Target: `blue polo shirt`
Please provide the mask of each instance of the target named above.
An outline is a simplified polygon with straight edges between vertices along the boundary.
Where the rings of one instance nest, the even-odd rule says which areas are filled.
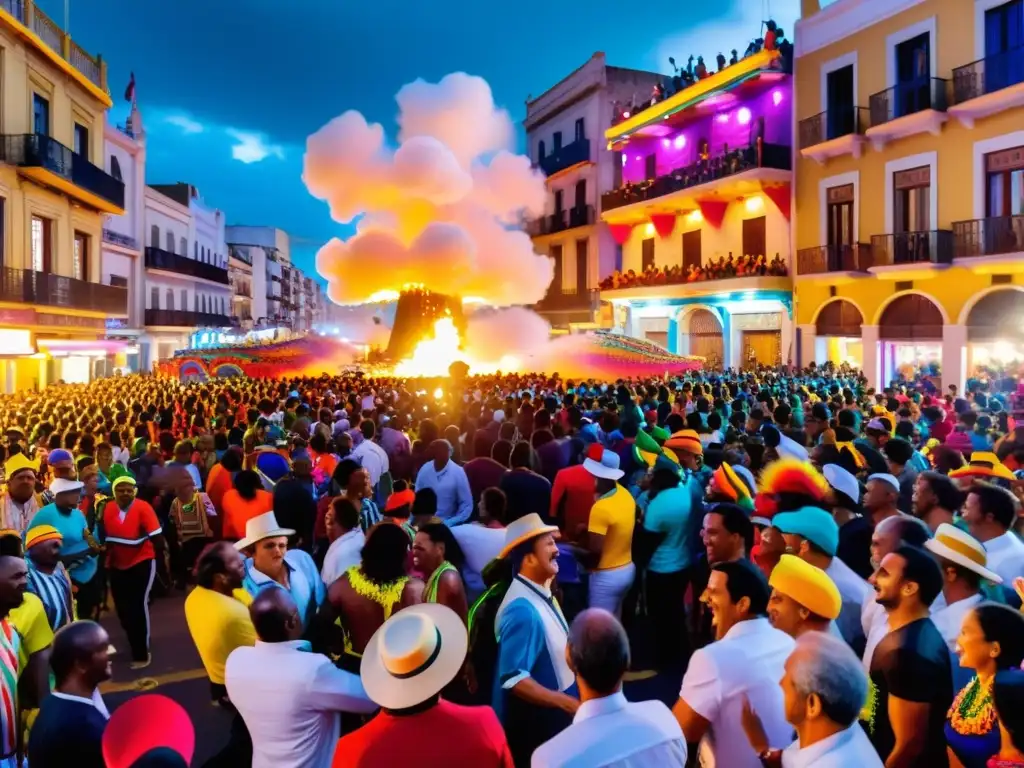
[[[49,525],[55,527],[60,533],[63,539],[60,552],[61,558],[67,558],[87,552],[90,547],[85,535],[88,525],[85,515],[76,506],[67,515],[58,510],[56,504],[51,503],[39,510],[29,524],[28,529],[41,525]],[[97,572],[98,564],[97,556],[93,554],[68,568],[69,574],[76,583],[83,584],[89,582]]]
[[[647,506],[643,526],[647,530],[653,533],[664,533],[665,537],[654,552],[647,569],[655,573],[674,573],[686,568],[691,564],[690,520],[692,505],[692,490],[685,484],[681,484],[676,487],[661,491]]]
[[[284,557],[284,564],[289,572],[289,592],[295,602],[302,620],[304,631],[308,629],[319,608],[326,599],[326,587],[311,556],[302,550],[288,550]],[[255,598],[263,588],[285,588],[255,567],[252,558],[246,558],[245,563],[245,576],[243,580],[243,588]]]

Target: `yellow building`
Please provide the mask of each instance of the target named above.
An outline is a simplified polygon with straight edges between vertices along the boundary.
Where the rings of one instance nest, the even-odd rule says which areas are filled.
[[[7,392],[40,386],[57,379],[81,381],[90,379],[108,356],[104,341],[107,318],[127,317],[127,289],[101,285],[102,215],[123,213],[124,185],[104,170],[104,119],[112,100],[107,92],[105,62],[83,50],[30,0],[0,2],[0,125],[4,137],[0,157],[0,252],[3,266],[0,278],[0,391]]]
[[[796,248],[795,313],[800,361],[848,360],[862,365],[872,387],[888,384],[900,370],[938,364],[943,388],[962,384],[976,366],[1024,359],[1024,0],[802,0],[802,20],[797,24],[795,69],[798,148],[796,163],[794,237]]]

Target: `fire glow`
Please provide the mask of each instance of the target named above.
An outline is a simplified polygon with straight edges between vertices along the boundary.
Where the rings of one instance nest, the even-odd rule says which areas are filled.
[[[518,357],[506,355],[496,362],[489,362],[477,360],[461,348],[462,344],[459,332],[451,316],[437,319],[433,327],[433,337],[424,339],[417,344],[411,356],[401,361],[395,366],[394,375],[400,377],[448,377],[451,364],[460,361],[466,363],[472,375],[485,375],[500,372],[518,371],[521,363]]]

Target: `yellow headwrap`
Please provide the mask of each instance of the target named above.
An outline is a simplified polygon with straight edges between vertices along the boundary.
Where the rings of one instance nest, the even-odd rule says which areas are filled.
[[[833,620],[839,616],[842,600],[834,581],[822,570],[793,555],[783,554],[771,574],[768,585],[789,597],[812,613],[826,619]]]
[[[7,460],[4,464],[4,469],[6,478],[10,479],[14,474],[25,469],[30,469],[38,473],[40,466],[39,459],[31,460],[23,453],[18,453]]]

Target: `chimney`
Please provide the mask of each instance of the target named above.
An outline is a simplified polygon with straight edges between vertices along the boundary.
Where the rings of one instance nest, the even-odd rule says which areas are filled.
[[[807,18],[817,13],[821,10],[820,4],[820,0],[801,0],[801,18]]]

